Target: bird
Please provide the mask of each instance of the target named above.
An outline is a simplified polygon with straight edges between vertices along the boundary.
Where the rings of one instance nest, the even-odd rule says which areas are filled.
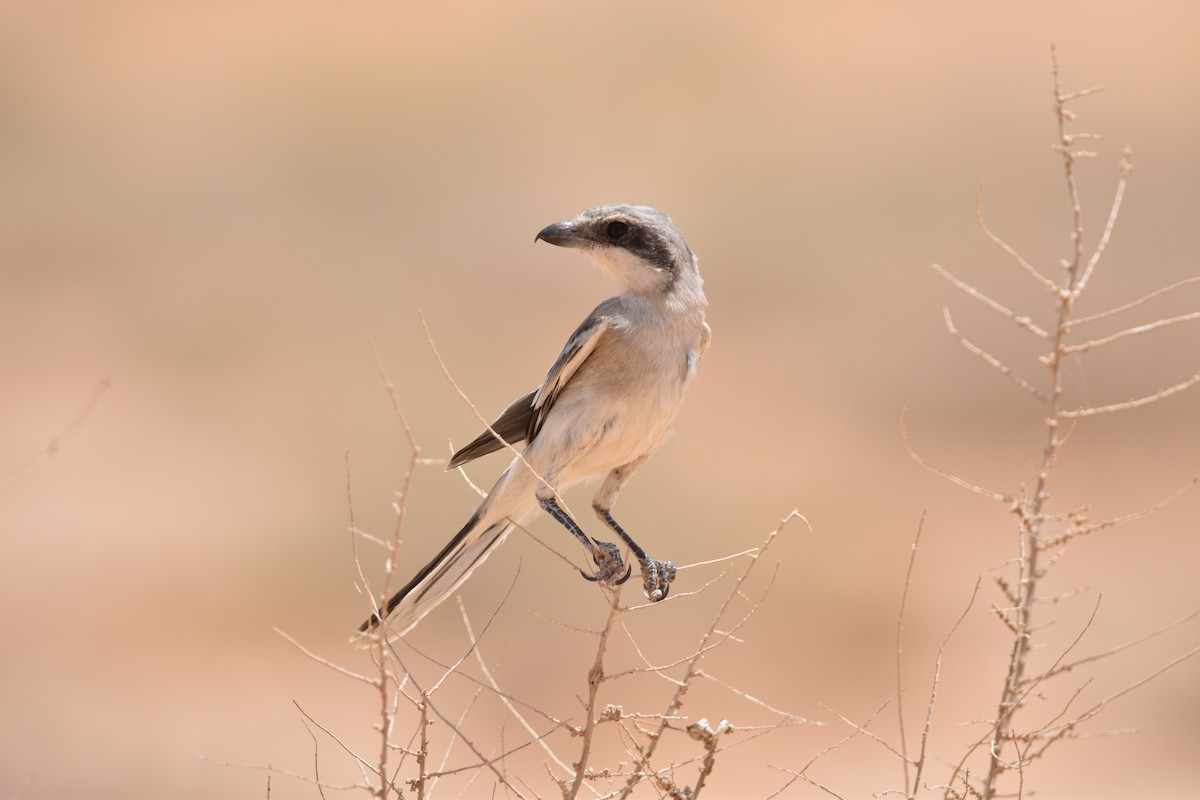
[[[510,404],[483,433],[453,454],[445,469],[454,470],[484,455],[525,443],[460,531],[406,585],[381,604],[372,598],[373,612],[352,637],[359,645],[408,634],[432,609],[464,583],[513,528],[541,509],[564,527],[584,546],[596,569],[583,577],[610,585],[623,584],[632,574],[617,545],[590,537],[560,503],[560,492],[575,484],[604,478],[591,504],[596,515],[620,539],[640,566],[645,595],[652,601],[664,600],[677,573],[673,562],[650,558],[613,517],[612,510],[621,488],[668,436],[712,336],[705,317],[707,302],[696,256],[669,215],[644,205],[616,204],[595,207],[539,230],[534,240],[581,252],[617,282],[620,293],[600,303],[573,332],[538,387]]]

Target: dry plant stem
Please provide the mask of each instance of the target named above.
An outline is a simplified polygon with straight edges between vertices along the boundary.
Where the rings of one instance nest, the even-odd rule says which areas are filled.
[[[361,769],[369,771],[375,771],[375,767],[349,747],[345,742],[307,713],[294,699],[293,703],[304,719],[313,724],[329,737],[357,762]],[[315,782],[320,779],[314,779]]]
[[[444,663],[421,651],[410,642],[406,642],[408,648],[424,660],[449,672],[453,670],[456,677],[499,695],[499,691],[483,681],[465,672],[455,670],[455,666]],[[566,723],[528,703],[508,694],[509,701],[521,705],[550,722],[556,728],[567,727]],[[407,697],[415,708],[416,699]],[[595,631],[582,631],[593,635]],[[398,654],[394,659],[400,664]]]
[[[976,198],[976,218],[984,234],[1048,292],[1055,302],[1055,325],[1047,332],[935,265],[934,269],[959,290],[989,307],[1023,329],[1050,341],[1051,351],[1039,359],[1050,371],[1048,385],[1039,388],[1013,373],[1009,367],[961,335],[945,309],[946,330],[971,353],[1012,380],[1046,407],[1044,443],[1032,479],[1009,496],[985,489],[929,464],[912,450],[901,415],[901,438],[911,457],[930,470],[968,490],[1004,503],[1018,517],[1018,556],[1002,567],[1016,570],[1016,580],[997,574],[995,580],[1007,601],[1006,607],[993,606],[993,611],[1013,636],[1007,671],[994,718],[988,721],[989,729],[962,757],[943,789],[947,797],[996,798],[998,780],[1005,771],[1016,771],[1018,796],[1025,791],[1025,767],[1040,756],[1052,741],[1075,735],[1075,727],[1112,699],[1107,699],[1068,722],[1059,724],[1083,689],[1077,691],[1054,719],[1023,733],[1014,729],[1013,718],[1043,681],[1081,664],[1118,652],[1134,643],[1070,663],[1065,660],[1088,626],[1049,668],[1029,677],[1027,665],[1035,632],[1032,611],[1036,603],[1057,602],[1073,593],[1040,599],[1037,585],[1053,565],[1055,556],[1043,559],[1042,552],[1065,545],[1073,539],[1138,518],[1158,509],[1195,485],[1197,478],[1150,509],[1097,523],[1089,522],[1086,508],[1055,514],[1047,510],[1050,474],[1078,419],[1146,406],[1200,384],[1200,375],[1141,398],[1103,406],[1068,409],[1064,406],[1064,362],[1070,355],[1081,355],[1108,344],[1200,319],[1200,311],[1166,318],[1074,344],[1066,341],[1074,327],[1116,316],[1175,289],[1200,281],[1200,277],[1179,281],[1119,307],[1087,317],[1074,317],[1074,307],[1086,288],[1112,237],[1132,167],[1128,148],[1122,153],[1117,186],[1107,220],[1089,257],[1084,257],[1083,216],[1075,170],[1076,160],[1096,155],[1078,148],[1079,143],[1101,137],[1067,131],[1075,117],[1067,103],[1100,90],[1096,87],[1066,95],[1062,91],[1056,52],[1052,49],[1053,92],[1058,138],[1054,148],[1061,158],[1070,211],[1070,257],[1062,262],[1064,274],[1060,282],[1049,280],[987,226],[982,213],[982,184]],[[909,784],[909,763],[901,715],[901,753],[904,758],[906,796],[912,797],[920,788],[920,773],[925,761],[924,746],[916,761],[918,777]],[[987,746],[989,758],[986,773],[973,781],[966,763],[979,748]],[[898,621],[897,658],[897,688],[903,690]],[[1046,525],[1066,523],[1065,532],[1047,536]],[[900,620],[913,567],[910,561]],[[1140,641],[1177,626],[1180,622],[1144,637]]]
[[[1108,220],[1100,239],[1083,273],[1075,283],[1072,289],[1072,294],[1077,298],[1082,294],[1109,241],[1119,213],[1122,200],[1132,166],[1130,159],[1131,149],[1127,146],[1124,151],[1120,166],[1120,176]]]
[[[843,800],[843,797],[830,788],[819,782],[809,777],[804,773],[789,769],[775,767],[781,771],[795,776],[772,794],[767,796],[766,800],[772,800],[789,787],[797,780],[802,780],[837,800]]]
[[[1151,404],[1188,389],[1200,383],[1200,372],[1188,380],[1155,393],[1135,400],[1098,407],[1085,408],[1074,410],[1064,410],[1059,412],[1060,417],[1066,419],[1073,419],[1128,410]]]
[[[588,673],[588,694],[585,708],[586,718],[581,735],[582,740],[579,756],[571,786],[565,793],[565,797],[572,800],[577,797],[588,769],[588,764],[596,726],[596,707],[599,688],[604,679],[604,661],[609,635],[621,611],[620,602],[621,586],[610,588],[600,587],[610,595],[610,608],[606,623],[599,636],[595,659]]]
[[[320,762],[319,755],[319,744],[315,734],[313,734],[307,723],[303,723],[306,730],[313,742],[314,753],[313,754],[314,778],[320,797],[325,800],[324,788],[320,780],[319,767]],[[268,788],[269,786],[269,773],[268,775]]]
[[[372,337],[368,336],[368,342],[371,348],[374,360],[392,404],[393,410],[401,424],[405,433],[406,439],[411,449],[419,450],[413,431],[404,413],[397,397],[395,384],[390,379],[376,345]]]
[[[938,264],[934,263],[931,267],[940,275],[957,288],[1005,316],[1019,326],[1044,339],[1049,339],[1050,335],[1031,321],[1028,317],[1020,316],[972,287],[959,280]]]
[[[374,358],[395,413],[403,428],[410,448],[410,459],[402,480],[402,488],[398,491],[395,505],[396,517],[391,541],[384,544],[389,554],[384,564],[385,579],[378,596],[371,592],[363,573],[357,552],[357,543],[353,540],[358,535],[353,520],[353,506],[351,501],[349,510],[355,562],[364,591],[370,601],[372,615],[383,620],[382,606],[391,594],[395,577],[395,565],[402,541],[402,534],[407,513],[407,502],[413,474],[417,466],[429,463],[421,457],[421,450],[398,400],[395,387],[386,370],[373,340],[368,337]],[[382,648],[375,659],[381,670],[381,693],[388,679]],[[376,635],[376,644],[386,639],[386,627]],[[347,484],[348,503],[350,499],[349,470],[349,458],[347,453]],[[385,720],[384,729],[388,727]]]
[[[923,458],[912,446],[907,433],[906,419],[909,405],[905,404],[900,417],[900,434],[903,445],[908,455],[917,463],[948,481],[957,485],[973,493],[978,494],[1009,506],[1014,503],[1013,495],[1006,495],[969,482],[932,464]]]
[[[967,605],[959,616],[942,642],[937,652],[924,725],[922,731],[919,755],[915,763],[915,773],[908,797],[915,797],[920,788],[920,784],[922,773],[926,764],[926,750],[938,688],[940,681],[942,660],[944,652],[949,642],[973,606],[978,593],[980,582],[978,577]]]
[[[407,698],[417,706],[420,713],[425,713],[421,707],[433,713],[453,734],[467,746],[479,761],[478,767],[486,767],[508,791],[520,798],[526,797],[496,765],[497,761],[509,754],[502,752],[498,757],[490,758],[483,754],[478,745],[462,731],[461,727],[448,717],[433,701],[430,693],[421,688],[413,677],[412,682],[420,694],[420,699]],[[381,641],[376,647],[385,648],[393,663],[397,664],[411,679],[413,674],[405,667],[402,659],[392,643]]]
[[[714,735],[705,745],[705,754],[701,769],[695,786],[692,793],[692,798],[698,798],[702,791],[708,776],[711,774],[715,763],[716,747],[716,738]]]
[[[653,774],[650,768],[651,760],[659,742],[669,723],[682,705],[684,696],[698,674],[698,663],[709,648],[710,641],[720,635],[717,626],[736,597],[742,596],[741,587],[772,542],[787,526],[794,519],[800,518],[808,526],[808,522],[797,510],[793,510],[767,537],[737,580],[715,616],[712,623],[701,639],[692,657],[688,660],[684,674],[658,724],[647,733],[648,742],[638,755],[642,768],[634,770],[617,796],[621,800],[625,800],[644,776]]]
[[[1200,647],[1195,647],[1152,671],[1136,681],[1094,703],[1068,723],[1064,723],[1062,727],[1072,729],[1080,724],[1096,715],[1114,701],[1153,680],[1165,672],[1195,656],[1200,653]]]
[[[1000,755],[1000,749],[1010,737],[1013,715],[1020,706],[1032,632],[1032,609],[1036,602],[1039,567],[1040,542],[1049,475],[1062,442],[1058,431],[1063,393],[1063,364],[1067,349],[1066,338],[1074,302],[1080,296],[1084,281],[1099,258],[1099,251],[1094,255],[1087,272],[1083,272],[1083,228],[1081,204],[1073,164],[1080,154],[1071,148],[1078,136],[1069,135],[1065,125],[1074,117],[1066,108],[1067,101],[1081,95],[1066,96],[1062,93],[1056,54],[1052,50],[1054,102],[1059,138],[1058,150],[1062,157],[1072,219],[1071,239],[1072,257],[1066,265],[1065,286],[1053,288],[1058,310],[1053,336],[1053,358],[1047,359],[1051,374],[1051,389],[1046,420],[1046,437],[1041,460],[1031,491],[1017,509],[1020,521],[1021,554],[1018,563],[1020,578],[1016,591],[1018,602],[1009,620],[1015,629],[1007,674],[1000,698],[992,732],[988,768],[980,791],[984,798],[994,797],[999,776],[1009,767]],[[1101,241],[1106,242],[1115,221],[1121,190]],[[1121,191],[1128,169],[1123,165]]]
[[[429,724],[428,709],[428,693],[422,690],[418,707],[420,712],[419,723],[419,749],[416,756],[418,767],[418,777],[415,783],[419,800],[424,800],[427,780],[426,767],[429,750],[428,729]]]
[[[378,596],[370,592],[364,583],[375,616],[382,620],[381,608],[393,591],[396,561],[400,549],[413,473],[421,461],[421,449],[398,400],[395,387],[388,374],[373,340],[368,338],[375,361],[396,415],[402,426],[410,448],[410,460],[402,480],[402,487],[397,496],[396,517],[392,540],[388,544],[388,556],[385,562],[385,581]],[[384,800],[393,789],[400,794],[388,779],[388,761],[391,748],[390,741],[395,718],[391,682],[395,681],[395,693],[400,694],[400,683],[388,668],[386,640],[386,626],[379,633],[374,646],[374,659],[379,670],[378,687],[380,710],[380,735],[378,771],[380,783],[374,795]],[[426,751],[424,737],[418,757],[419,768],[423,774]],[[428,698],[422,693],[419,706],[424,721]],[[351,528],[354,528],[351,506]]]
[[[1032,277],[1046,290],[1052,294],[1057,294],[1059,290],[1057,284],[1044,276],[1024,259],[1018,252],[990,230],[986,224],[982,212],[983,183],[978,186],[976,198],[976,219],[985,236],[1007,254],[1012,260]]]
[[[1097,596],[1097,601],[1086,623],[1072,642],[1059,656],[1051,667],[1050,672],[1055,671],[1079,643],[1095,621],[1103,595]],[[1026,682],[1020,687],[1021,693],[1016,702],[1019,707],[1027,697],[1031,695],[1043,680],[1036,678]]]
[[[770,800],[780,794],[799,778],[834,797],[841,797],[830,789],[812,780],[806,773],[817,761],[825,755],[839,748],[860,734],[867,734],[867,728],[891,703],[894,698],[889,698],[860,725],[851,723],[854,730],[844,738],[826,747],[813,756],[800,770],[794,770],[774,767],[795,776],[774,793],[768,796],[765,800]]]
[[[380,699],[380,752],[378,764],[378,771],[380,782],[378,789],[372,793],[377,797],[386,800],[391,788],[388,778],[388,759],[390,752],[390,735],[393,716],[391,710],[389,687],[390,674],[385,665],[382,654],[379,659],[380,663],[380,677],[378,688]]]
[[[903,683],[902,652],[903,625],[911,583],[913,570],[927,511],[923,509],[911,548],[897,620],[895,653],[896,657],[896,695],[901,759],[903,766],[905,788],[910,785],[910,761],[908,755],[904,723],[903,704],[902,700],[904,687]]]
[[[281,768],[269,765],[239,763],[210,758],[202,754],[197,754],[198,758],[221,767],[261,771],[291,778],[306,783],[316,785],[317,781],[313,777]],[[332,784],[325,782],[321,782],[320,787],[335,791],[345,791],[360,790],[366,787],[362,784]]]
[[[479,647],[473,647],[476,660],[485,678],[507,709],[522,726],[530,736],[534,737],[548,757],[565,773],[570,774],[571,768],[559,758],[544,740],[544,736],[540,736],[533,727],[520,712],[509,695],[501,690]],[[465,629],[472,640],[477,642],[466,609],[461,597],[456,597]]]
[[[376,686],[378,682],[375,678],[367,677],[346,669],[325,658],[314,653],[303,646],[299,642],[282,630],[276,627],[272,630],[291,644],[303,654],[316,662],[345,676],[372,686]]]
[[[1200,474],[1194,476],[1185,484],[1173,493],[1149,507],[1142,510],[1096,523],[1086,523],[1072,519],[1072,525],[1065,532],[1055,537],[1043,540],[1040,545],[1044,551],[1064,544],[1075,538],[1111,528],[1148,516],[1163,508],[1182,495],[1200,483]]]
[[[822,726],[827,723],[810,720],[792,713],[775,707],[758,698],[743,691],[723,680],[702,669],[696,669],[696,675],[711,681],[720,685],[739,697],[782,718],[789,723],[794,722]]]
[[[1099,653],[1077,659],[1071,662],[1059,663],[1041,674],[1027,678],[1029,682],[1043,681],[1059,674],[1071,671],[1077,667],[1112,656],[1180,627],[1200,615],[1200,611],[1195,611],[1185,617],[1165,626],[1161,627],[1133,640]]]
[[[844,723],[864,735],[884,748],[890,753],[898,758],[904,758],[904,754],[899,751],[881,736],[863,728],[845,715],[822,704],[822,708],[838,717]],[[896,790],[886,790],[880,794],[900,793],[908,796],[907,788],[903,792]],[[916,762],[910,760],[910,765]]]
[[[1011,370],[1011,368],[964,337],[954,325],[948,308],[944,308],[944,317],[948,333],[955,338],[969,351],[1013,381],[1024,390],[1043,403],[1047,402],[1047,398],[1038,390]]]
[[[1110,310],[1089,316],[1076,318],[1066,323],[1068,328],[1072,328],[1098,321],[1121,314],[1140,306],[1155,298],[1187,285],[1200,282],[1200,276],[1193,276],[1152,292],[1135,301]]]
[[[1188,314],[1161,320],[1123,330],[1102,338],[1064,347],[1062,353],[1067,354],[1082,352],[1128,337],[1139,335],[1151,332],[1180,323],[1200,319],[1200,312],[1194,312]]]
[[[444,776],[468,769],[473,769],[473,766],[458,769],[448,770],[447,766],[454,748],[455,740],[451,739],[447,745],[441,761],[436,771],[426,773],[426,780],[429,781],[427,793],[432,794],[435,789],[439,779]],[[483,688],[479,686],[459,717],[457,724],[460,729],[465,723],[467,717],[482,694]],[[503,741],[500,748],[503,752]]]

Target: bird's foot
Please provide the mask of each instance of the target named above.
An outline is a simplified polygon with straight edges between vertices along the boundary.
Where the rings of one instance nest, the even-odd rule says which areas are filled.
[[[631,577],[632,566],[624,564],[618,547],[611,543],[593,540],[594,545],[593,554],[593,560],[596,565],[596,571],[594,575],[590,575],[580,569],[583,577],[590,581],[604,583],[610,585],[622,585]],[[622,567],[626,568],[622,576]]]
[[[670,584],[676,577],[677,569],[673,562],[665,560],[658,560],[645,556],[641,562],[642,574],[645,596],[652,602],[657,602],[666,598],[669,592]]]

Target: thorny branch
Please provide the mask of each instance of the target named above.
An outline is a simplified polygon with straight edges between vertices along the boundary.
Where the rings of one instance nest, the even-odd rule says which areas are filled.
[[[729,631],[719,631],[718,627],[735,599],[743,596],[742,587],[754,568],[775,539],[793,520],[798,518],[808,525],[807,520],[797,511],[792,511],[766,538],[736,581],[715,615],[707,631],[702,635],[693,655],[687,662],[683,676],[680,680],[670,701],[662,713],[659,722],[646,735],[647,743],[635,754],[640,766],[629,777],[621,791],[616,796],[622,800],[627,797],[641,780],[656,774],[651,765],[653,756],[666,730],[682,705],[684,697],[694,681],[699,675],[699,662],[715,640],[717,644],[727,639],[758,607],[759,603],[755,603],[748,614]]]
[[[904,723],[903,700],[904,685],[903,680],[903,661],[902,657],[903,627],[912,580],[912,576],[921,537],[928,511],[922,511],[910,552],[896,625],[895,663],[897,712],[901,756],[905,788],[910,785],[910,767]]]
[[[1065,94],[1061,87],[1057,54],[1052,48],[1054,106],[1058,135],[1054,148],[1061,158],[1070,212],[1070,257],[1062,262],[1064,271],[1061,283],[1052,280],[988,228],[982,213],[982,183],[976,197],[976,218],[985,236],[1046,290],[1054,302],[1055,324],[1044,329],[959,280],[935,263],[934,269],[959,290],[989,307],[1021,328],[1050,341],[1051,351],[1038,360],[1049,369],[1047,389],[1040,388],[1020,377],[1006,365],[960,333],[945,309],[946,328],[968,351],[1009,378],[1047,407],[1043,448],[1031,480],[1011,495],[985,489],[931,465],[912,450],[902,419],[901,436],[907,451],[918,463],[966,489],[1006,503],[1017,519],[1018,556],[1005,567],[1016,571],[1016,579],[995,575],[1007,605],[992,607],[1011,635],[1011,650],[996,713],[987,723],[989,729],[961,758],[943,789],[947,798],[978,797],[988,800],[998,795],[998,781],[1005,772],[1016,772],[1018,797],[1026,790],[1026,767],[1043,754],[1050,743],[1075,733],[1075,728],[1116,697],[1107,698],[1066,723],[1059,723],[1083,686],[1051,722],[1023,730],[1017,719],[1031,693],[1046,681],[1079,666],[1123,650],[1182,623],[1177,623],[1103,654],[1065,661],[1083,632],[1050,667],[1030,676],[1027,663],[1038,629],[1033,622],[1032,608],[1042,600],[1037,590],[1055,560],[1045,561],[1040,554],[1085,535],[1145,516],[1181,495],[1200,480],[1195,477],[1184,487],[1145,511],[1096,523],[1089,522],[1085,509],[1053,514],[1047,507],[1051,472],[1071,431],[1060,431],[1062,421],[1120,412],[1158,402],[1200,383],[1200,373],[1187,380],[1137,399],[1102,406],[1070,408],[1065,399],[1063,364],[1068,356],[1085,354],[1104,345],[1199,319],[1200,311],[1157,320],[1080,342],[1068,341],[1072,330],[1080,326],[1131,311],[1166,293],[1200,281],[1200,277],[1183,280],[1111,310],[1085,317],[1076,316],[1073,309],[1091,280],[1114,232],[1132,167],[1129,148],[1125,148],[1119,164],[1119,178],[1107,221],[1089,256],[1085,257],[1083,212],[1076,175],[1076,162],[1096,154],[1079,148],[1080,142],[1098,140],[1100,136],[1069,130],[1076,116],[1067,104],[1099,91],[1099,87]],[[968,762],[977,749],[987,747],[987,770],[978,778],[972,778]],[[918,790],[919,778],[910,784],[902,731],[906,793],[910,796]],[[1068,526],[1056,535],[1046,535],[1046,525],[1066,520]],[[1055,599],[1073,596],[1076,592],[1065,592]]]

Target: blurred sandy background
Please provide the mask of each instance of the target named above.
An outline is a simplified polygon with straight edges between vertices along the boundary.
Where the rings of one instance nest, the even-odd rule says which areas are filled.
[[[440,374],[417,320],[421,308],[455,376],[490,415],[538,381],[570,330],[611,287],[579,256],[532,242],[536,230],[594,204],[632,200],[667,210],[701,256],[715,338],[673,440],[623,494],[620,517],[656,554],[696,562],[755,545],[794,506],[814,523],[815,536],[792,527],[774,551],[784,564],[767,604],[712,670],[770,703],[816,719],[864,718],[894,692],[892,632],[910,541],[923,507],[929,510],[909,618],[910,735],[920,725],[933,651],[983,573],[980,599],[947,653],[933,752],[955,758],[969,733],[953,723],[992,714],[1007,652],[986,571],[1013,554],[1011,518],[916,466],[901,449],[897,420],[907,402],[912,438],[927,457],[982,484],[1012,491],[1042,446],[1039,410],[945,335],[941,307],[950,304],[961,329],[1040,380],[1034,344],[936,277],[932,260],[1040,320],[1048,306],[975,227],[973,191],[985,179],[990,224],[1048,272],[1067,251],[1067,207],[1051,136],[1049,42],[1058,42],[1068,89],[1104,83],[1106,92],[1076,104],[1083,129],[1106,134],[1081,181],[1092,236],[1103,226],[1122,144],[1134,146],[1136,168],[1116,234],[1081,312],[1093,313],[1197,272],[1194,223],[1200,214],[1200,8],[1193,3],[793,4],[307,4],[5,2],[0,14],[0,469],[17,467],[62,431],[103,377],[112,383],[83,429],[52,459],[0,486],[0,795],[263,797],[265,775],[215,766],[195,755],[309,771],[312,747],[292,700],[355,742],[370,742],[372,695],[311,664],[271,631],[277,625],[327,656],[363,669],[344,637],[363,615],[349,544],[345,457],[349,454],[356,523],[385,535],[408,454],[365,340],[374,337],[427,455],[474,437],[479,426]],[[1188,495],[1153,517],[1075,544],[1045,588],[1092,587],[1089,595],[1055,609],[1054,648],[1073,639],[1102,589],[1100,614],[1077,653],[1099,652],[1200,607],[1195,575],[1200,497]],[[1119,701],[1086,729],[1142,728],[1138,735],[1064,744],[1027,781],[1046,797],[1194,796],[1200,729],[1200,660]],[[526,610],[596,626],[603,611],[594,593],[526,538],[516,536],[463,591],[475,618],[486,618],[522,563],[515,591],[486,640],[507,686],[571,713],[591,651]],[[1058,468],[1057,507],[1092,503],[1096,519],[1137,511],[1170,493],[1200,468],[1200,389],[1148,409],[1081,425]],[[1195,374],[1200,332],[1184,327],[1115,346],[1070,368],[1073,396],[1097,405],[1136,397]],[[787,779],[766,764],[796,768],[846,732],[835,726],[779,733],[717,763],[713,796],[765,795]],[[403,572],[424,561],[467,516],[475,500],[459,479],[430,467],[415,476]],[[878,745],[858,743],[825,759],[812,775],[848,797],[898,787],[899,767]],[[1197,644],[1196,623],[1094,669],[1093,702]],[[417,632],[421,646],[452,659],[464,637],[449,604]],[[679,603],[638,619],[648,640],[692,628]],[[1129,325],[1200,307],[1194,286],[1141,311]],[[684,709],[716,720],[742,709],[718,692]],[[315,796],[311,787],[275,778],[273,796]],[[326,739],[327,775],[354,778]],[[1047,708],[1063,703],[1083,674],[1051,688]],[[486,485],[505,460],[497,456],[472,471]],[[540,519],[534,530],[564,547],[562,531]],[[818,795],[798,782],[784,796]],[[363,551],[374,577],[382,557]]]

